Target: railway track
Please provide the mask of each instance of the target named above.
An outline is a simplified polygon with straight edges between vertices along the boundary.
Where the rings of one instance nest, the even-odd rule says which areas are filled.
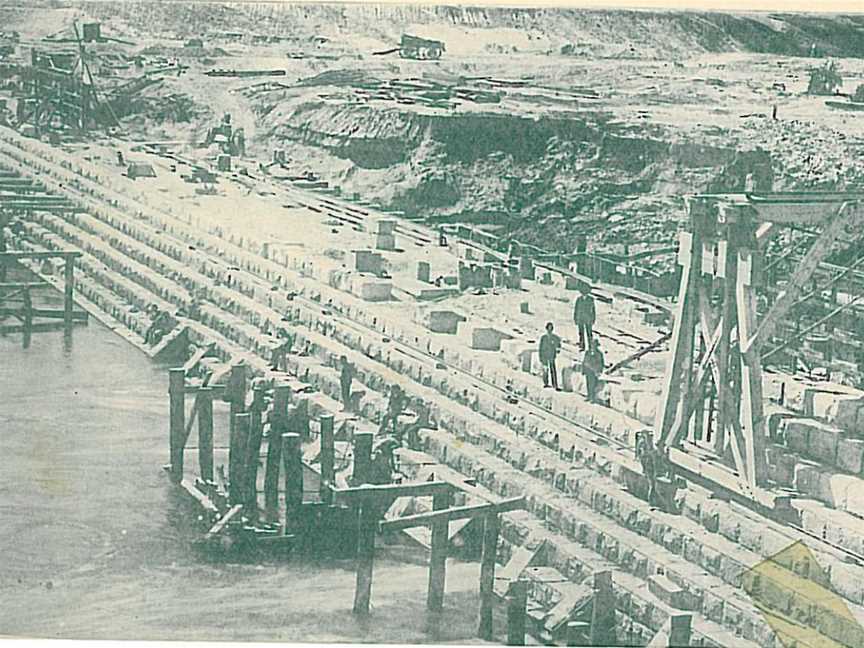
[[[628,445],[604,431],[572,419],[528,398],[523,397],[519,399],[521,407],[530,410],[545,421],[555,424],[562,424],[577,432],[586,447],[594,447],[599,453],[611,447],[621,451],[629,451]],[[457,375],[475,389],[500,399],[512,396],[512,392],[502,388],[492,380],[476,377],[459,365],[443,361],[436,355],[390,337],[387,343],[401,354],[414,359],[431,371],[443,364],[450,374]],[[361,319],[349,316],[337,310],[328,310],[327,316],[329,321],[338,323],[341,327],[350,328],[362,335],[383,338],[387,337],[385,332],[369,325]],[[790,543],[800,538],[797,534],[805,535],[819,545],[822,551],[834,555],[840,554],[845,558],[860,558],[848,551],[837,547],[802,529],[794,529],[786,525],[793,533],[788,535]],[[301,293],[293,299],[309,313],[321,316],[322,303]],[[242,270],[243,280],[264,289],[272,286],[272,280],[247,270]],[[215,253],[198,250],[214,264],[224,264],[226,260]],[[176,238],[176,244],[188,246],[194,241],[166,233],[167,238]],[[221,241],[229,254],[242,252],[243,248]],[[77,200],[88,200],[87,194],[76,194]],[[106,198],[104,204],[114,208],[119,207]],[[63,190],[67,193],[75,193],[76,189],[68,186]],[[178,220],[177,225],[186,227],[183,221]],[[46,158],[42,158],[41,163],[49,162]],[[597,439],[602,439],[602,443],[597,444]],[[306,283],[315,281],[307,278]]]

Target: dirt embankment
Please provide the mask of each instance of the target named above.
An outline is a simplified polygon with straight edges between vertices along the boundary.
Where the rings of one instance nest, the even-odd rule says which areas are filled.
[[[597,242],[612,243],[622,239],[665,241],[684,216],[682,194],[703,190],[741,191],[750,183],[757,188],[770,190],[773,180],[771,157],[762,151],[740,151],[684,141],[672,141],[646,130],[635,132],[612,123],[601,113],[589,119],[565,115],[533,118],[494,113],[426,114],[362,105],[341,105],[311,102],[298,105],[289,114],[268,114],[270,139],[286,148],[300,171],[311,170],[347,190],[384,205],[435,220],[456,220],[489,224],[545,247],[568,251],[575,234],[587,234]],[[316,149],[314,157],[304,154]]]

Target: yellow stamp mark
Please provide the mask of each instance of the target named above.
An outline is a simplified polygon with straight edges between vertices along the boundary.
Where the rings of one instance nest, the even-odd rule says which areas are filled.
[[[800,540],[754,566],[742,574],[742,586],[786,648],[858,648],[864,646],[864,628],[851,612],[843,599],[832,590],[827,572],[819,565],[811,550]]]

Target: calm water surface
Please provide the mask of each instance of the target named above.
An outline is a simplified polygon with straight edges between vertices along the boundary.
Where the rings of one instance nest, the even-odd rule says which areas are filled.
[[[72,638],[209,639],[323,641],[467,641],[475,635],[477,565],[453,565],[449,572],[446,623],[431,624],[424,611],[426,568],[420,565],[398,564],[384,557],[376,564],[372,620],[361,623],[350,614],[354,581],[351,562],[332,565],[300,563],[212,564],[191,549],[187,510],[170,487],[160,465],[167,462],[167,372],[93,319],[87,327],[77,327],[69,338],[60,331],[34,334],[29,350],[22,349],[20,334],[0,339],[0,634]]]

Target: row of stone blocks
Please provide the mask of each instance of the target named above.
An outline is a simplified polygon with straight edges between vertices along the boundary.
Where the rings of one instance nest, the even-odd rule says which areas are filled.
[[[335,376],[334,375],[332,382],[333,383],[331,386],[331,390],[334,391],[338,388],[336,384]],[[243,340],[242,336],[240,339],[245,342],[247,340]]]

